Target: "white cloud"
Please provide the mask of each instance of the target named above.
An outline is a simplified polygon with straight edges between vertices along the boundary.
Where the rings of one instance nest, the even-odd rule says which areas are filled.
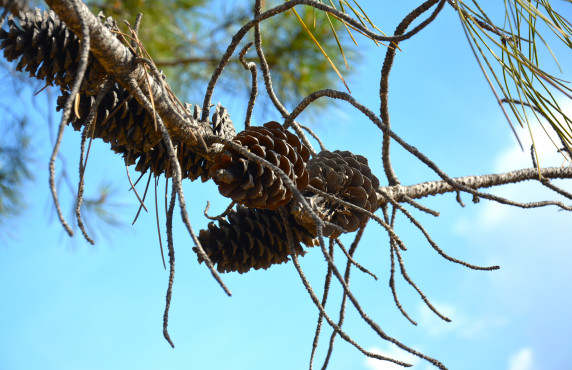
[[[544,130],[541,125],[536,122],[531,117],[531,129],[518,127],[517,131],[524,148],[524,152],[513,137],[512,144],[496,158],[494,168],[495,173],[507,172],[519,169],[532,167],[531,148],[533,138],[538,161],[541,167],[557,167],[570,164],[556,148],[562,147],[560,141],[546,122],[544,124],[550,136]],[[455,228],[458,233],[464,233],[476,227],[481,230],[489,230],[503,227],[503,220],[512,220],[511,213],[513,207],[490,201],[482,201],[480,207],[480,211],[475,221],[460,219]],[[541,188],[537,182],[525,182],[517,184],[493,188],[492,192],[496,195],[517,201],[526,202],[544,200],[556,197],[554,192]],[[572,117],[572,103],[566,102],[560,106],[568,115]],[[537,198],[531,198],[532,194]]]
[[[509,361],[509,365],[508,370],[534,370],[534,359],[533,352],[530,348],[526,347],[517,352],[510,356]]]
[[[494,329],[506,324],[507,320],[494,316],[472,317],[460,311],[451,305],[437,302],[433,302],[434,307],[442,314],[452,320],[451,322],[445,322],[434,314],[422,301],[419,305],[419,326],[427,333],[434,336],[439,336],[444,334],[453,333],[461,337],[469,339],[477,338],[482,336]]]
[[[394,346],[393,346],[388,350],[382,350],[378,348],[370,348],[369,351],[376,353],[389,358],[395,359],[414,365],[419,362],[419,358],[401,350]],[[365,363],[366,368],[370,370],[402,370],[405,369],[401,366],[392,362],[380,360],[372,358],[366,358]]]
[[[531,133],[534,140],[535,149],[541,167],[558,166],[564,164],[564,156],[557,151],[561,145],[559,139],[553,134],[548,136],[539,124],[532,126],[531,131],[525,130],[520,130],[520,138],[524,148],[524,151],[521,150],[519,145],[515,143],[509,148],[499,155],[496,161],[495,168],[496,171],[508,171],[520,168],[529,168],[532,166],[530,149],[532,144]]]

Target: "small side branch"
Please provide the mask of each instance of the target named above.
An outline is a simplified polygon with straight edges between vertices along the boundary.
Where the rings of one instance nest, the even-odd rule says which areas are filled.
[[[250,43],[246,44],[242,50],[239,55],[239,59],[245,69],[249,70],[251,73],[251,82],[252,80],[251,91],[245,121],[245,130],[251,126],[251,118],[256,99],[258,92],[258,88],[257,73],[256,64],[252,62],[247,62],[244,58],[249,49],[253,44],[251,41]]]
[[[173,216],[176,199],[176,194],[175,183],[173,182],[171,193],[170,203],[168,208],[166,225],[167,231],[167,236],[169,263],[170,268],[169,273],[169,278],[168,287],[166,295],[166,302],[163,320],[163,334],[168,343],[174,348],[174,344],[172,341],[168,332],[168,318],[172,294],[175,270],[175,257],[173,241]]]
[[[330,338],[328,350],[321,370],[325,370],[327,367],[332,354],[335,341],[335,339],[338,333],[334,330],[331,335]],[[362,236],[365,229],[365,225],[359,229],[356,235],[348,253],[353,259],[353,255],[358,246]],[[340,310],[338,322],[338,327],[342,327],[345,317],[345,311],[347,299],[347,294],[344,292],[340,306]],[[350,274],[352,265],[349,259],[346,264],[346,268],[344,276],[344,280],[349,287]]]
[[[49,182],[52,195],[58,216],[64,228],[70,236],[73,236],[73,232],[69,225],[63,216],[59,202],[55,182],[55,161],[57,157],[63,136],[63,133],[70,116],[73,102],[78,98],[78,93],[87,68],[88,59],[90,48],[90,37],[89,28],[85,19],[79,9],[79,4],[72,2],[71,7],[76,14],[80,27],[80,39],[82,40],[80,54],[80,58],[75,78],[73,82],[69,97],[64,106],[62,117],[60,123],[57,137],[49,163]]]
[[[380,98],[380,116],[382,121],[389,127],[391,127],[390,122],[388,92],[389,94],[389,75],[392,68],[398,46],[398,42],[393,42],[387,50],[381,72],[380,88],[379,92]],[[436,4],[440,0],[428,0],[418,7],[405,17],[397,27],[394,34],[395,36],[403,35],[412,22]],[[385,173],[390,185],[398,185],[399,181],[392,167],[390,159],[390,136],[384,132],[382,146],[382,159]],[[423,22],[420,26],[425,27],[435,19],[445,4],[445,0],[441,0],[438,6],[428,19]]]
[[[368,351],[363,348],[341,329],[338,325],[334,323],[325,310],[308,281],[299,264],[294,245],[294,239],[291,228],[287,221],[287,216],[283,209],[279,209],[287,231],[287,237],[292,261],[303,283],[313,302],[331,327],[345,340],[364,354],[369,357],[392,362],[405,367],[411,367],[411,364],[406,363]],[[334,272],[336,270],[335,266],[331,262],[331,258],[329,258],[329,266],[331,266]],[[344,284],[345,291],[348,292],[347,285]]]
[[[309,369],[312,370],[314,357],[318,346],[321,329],[323,321],[323,315],[320,311],[319,315],[312,347],[312,352],[311,352]],[[322,307],[325,307],[329,293],[331,283],[332,273],[332,268],[328,265],[327,271],[324,284],[324,291],[322,301]],[[333,259],[334,249],[334,240],[330,238],[329,252]]]

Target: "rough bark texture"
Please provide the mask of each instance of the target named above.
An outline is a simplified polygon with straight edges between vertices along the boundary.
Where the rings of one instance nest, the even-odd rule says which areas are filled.
[[[528,180],[539,180],[539,169],[531,168],[499,174],[480,175],[455,178],[454,180],[473,189],[479,189],[515,183]],[[397,201],[402,201],[404,196],[414,199],[418,199],[430,196],[457,191],[443,180],[427,182],[408,186],[402,186],[382,187],[382,190],[386,191]],[[544,168],[540,169],[543,179],[559,179],[572,178],[572,167],[556,167],[552,168]],[[381,205],[386,202],[380,197],[378,200]]]

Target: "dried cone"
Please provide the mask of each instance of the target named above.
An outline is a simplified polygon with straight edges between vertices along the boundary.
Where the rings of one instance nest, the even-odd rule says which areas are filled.
[[[52,11],[48,12],[36,9],[35,12],[21,13],[18,26],[12,16],[8,17],[8,32],[0,28],[0,47],[3,51],[5,57],[8,61],[19,60],[16,67],[18,71],[26,71],[33,77],[44,80],[50,85],[57,85],[68,90],[75,77],[80,57],[80,51],[79,40]],[[84,79],[79,92],[94,94],[100,84],[105,72],[98,62],[90,54]],[[112,21],[108,20],[104,24],[107,28],[112,28]]]
[[[163,174],[167,177],[171,177],[170,164],[167,149],[162,140],[151,150],[143,152],[131,150],[127,151],[122,150],[127,165],[137,163],[136,170],[143,172],[149,170],[156,175]],[[212,163],[208,161],[193,151],[183,143],[173,143],[178,146],[177,153],[182,173],[182,179],[187,178],[194,180],[200,177],[204,183],[208,178],[208,171]],[[212,122],[209,122],[214,134],[230,140],[235,136],[234,126],[226,109],[218,104],[212,116]],[[200,107],[187,104],[186,108],[193,116],[196,120],[200,120],[201,112]],[[151,129],[153,129],[153,123],[151,120]],[[117,148],[112,148],[117,152]]]
[[[346,202],[373,212],[377,209],[377,199],[376,190],[379,186],[379,181],[371,172],[366,158],[360,155],[355,155],[348,151],[322,151],[308,162],[307,167],[310,174],[310,185],[317,189],[335,196]],[[323,220],[338,226],[347,232],[353,232],[366,223],[369,216],[363,213],[308,191],[303,194],[310,199],[315,209]],[[297,221],[304,226],[315,236],[317,235],[314,223],[304,213],[293,210]],[[333,226],[326,225],[323,230],[323,236],[337,238],[342,232]]]
[[[123,155],[126,165],[136,164],[136,170],[143,173],[150,171],[157,176],[163,174],[167,177],[171,177],[171,166],[167,149],[158,130],[155,130],[155,124],[152,117],[127,91],[118,85],[114,85],[106,94],[97,109],[96,119],[92,132],[93,138],[100,138],[111,144],[111,149],[118,153]],[[173,142],[177,147],[177,155],[181,168],[183,178],[194,180],[200,177],[204,182],[208,178],[207,173],[212,162],[208,162],[183,143]],[[234,127],[226,109],[218,104],[209,124],[213,128],[213,133],[227,139],[232,139],[235,135]],[[79,118],[73,114],[69,121],[75,130],[80,130],[85,126],[89,111],[95,102],[95,97],[91,96],[80,95],[79,110]],[[186,108],[188,112],[194,119],[199,120],[201,113],[200,109],[187,104]],[[62,109],[70,94],[64,92],[58,99],[58,110]]]
[[[286,262],[289,258],[289,249],[286,230],[283,220],[277,211],[255,209],[238,206],[236,211],[232,211],[225,220],[219,221],[218,226],[212,221],[206,230],[201,230],[199,234],[199,240],[210,260],[216,265],[219,272],[227,272],[236,271],[243,274],[251,269],[266,269],[272,265]],[[305,255],[300,242],[309,246],[313,246],[313,237],[302,227],[297,224],[294,220],[290,219],[295,245],[295,250],[298,255]],[[192,249],[197,253],[197,246]],[[203,261],[199,256],[199,263]]]
[[[209,175],[219,187],[219,192],[224,196],[229,197],[235,201],[248,207],[267,209],[275,209],[288,203],[292,197],[292,192],[274,171],[240,154],[226,145],[209,170]],[[241,132],[234,138],[235,142],[262,158],[277,166],[289,177],[299,190],[303,190],[307,186],[309,179],[306,164],[309,158],[309,150],[300,141],[298,137],[287,131],[278,122],[267,122],[263,127],[251,127]]]
[[[8,32],[0,28],[0,47],[8,61],[18,60],[16,69],[20,71],[28,71],[30,76],[45,80],[47,84],[60,86],[62,94],[58,99],[58,110],[62,109],[69,96],[70,86],[75,77],[80,57],[80,47],[79,40],[53,12],[36,10],[32,13],[21,13],[19,27],[11,16],[8,20]],[[144,173],[150,171],[157,175],[171,176],[169,157],[160,133],[155,127],[153,117],[132,96],[127,90],[115,83],[108,91],[97,109],[97,115],[89,137],[100,138],[111,144],[111,149],[118,153],[122,154],[127,165],[136,164],[136,170]],[[88,66],[78,96],[77,116],[72,114],[69,122],[76,130],[80,130],[85,126],[89,111],[95,102],[95,98],[101,87],[105,72],[96,59],[89,53]],[[174,142],[177,147],[177,152],[182,172],[182,177],[193,180],[199,177],[204,181],[208,178],[207,174],[210,163],[183,144]],[[213,115],[210,125],[214,133],[227,139],[232,139],[235,135],[234,127],[226,110],[219,105]],[[200,110],[186,107],[196,120],[200,119]],[[109,18],[102,24],[109,29],[113,28],[114,22]]]

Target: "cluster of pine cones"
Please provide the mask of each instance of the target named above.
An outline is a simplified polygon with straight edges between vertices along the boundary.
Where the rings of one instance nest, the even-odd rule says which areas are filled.
[[[221,194],[231,198],[240,205],[216,225],[212,221],[206,230],[201,230],[199,240],[209,258],[215,263],[220,272],[237,271],[242,273],[252,268],[259,269],[287,261],[290,254],[286,224],[290,225],[296,254],[303,254],[301,243],[313,247],[317,234],[316,225],[297,202],[292,202],[293,188],[297,188],[311,204],[313,209],[325,223],[322,232],[325,237],[338,237],[343,232],[352,232],[365,224],[370,216],[348,206],[323,197],[320,192],[327,193],[355,206],[374,212],[377,208],[376,190],[380,184],[368,166],[366,158],[346,151],[323,151],[309,160],[309,151],[300,141],[298,137],[287,131],[278,122],[270,122],[261,127],[252,127],[238,134],[233,141],[238,144],[248,153],[252,153],[268,163],[248,157],[227,145],[210,168],[209,174],[218,186]],[[284,206],[290,218],[283,221],[277,209]],[[283,180],[271,166],[279,168],[287,178]]]
[[[368,218],[367,214],[323,196],[322,191],[373,213],[377,208],[376,188],[380,185],[377,178],[372,174],[364,157],[341,151],[323,151],[310,159],[310,152],[297,136],[286,130],[277,122],[269,122],[260,127],[251,127],[237,134],[226,110],[219,105],[208,123],[215,134],[230,141],[212,163],[181,143],[175,143],[184,178],[205,180],[211,179],[218,185],[220,194],[231,199],[239,205],[217,224],[211,222],[206,230],[200,230],[199,239],[207,255],[220,272],[237,271],[241,273],[254,269],[264,268],[287,261],[290,254],[287,229],[292,231],[294,253],[301,255],[305,253],[301,245],[313,246],[318,232],[314,223],[298,202],[291,201],[297,188],[325,223],[322,233],[327,237],[337,237],[343,232],[352,232],[364,225]],[[20,14],[19,25],[12,18],[8,18],[8,31],[0,30],[0,47],[9,61],[17,61],[16,69],[61,88],[61,95],[58,99],[58,110],[69,100],[70,89],[79,61],[79,40],[54,13],[37,10],[33,13]],[[110,85],[96,111],[96,118],[90,127],[91,136],[109,142],[113,151],[122,154],[127,165],[136,164],[136,170],[171,177],[168,154],[160,134],[155,128],[152,116],[127,91],[116,83]],[[68,122],[75,130],[85,129],[88,124],[86,120],[104,84],[106,73],[94,57],[90,56],[89,66],[78,96],[77,109]],[[187,113],[199,121],[201,116],[201,109],[186,104]],[[103,24],[112,30],[115,23],[108,18]],[[283,208],[289,216],[284,221],[279,212]]]

